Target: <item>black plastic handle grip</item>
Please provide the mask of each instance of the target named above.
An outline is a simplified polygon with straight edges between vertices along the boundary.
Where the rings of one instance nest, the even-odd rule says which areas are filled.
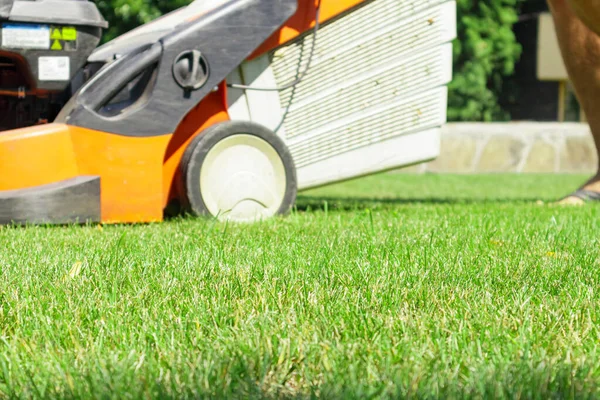
[[[119,74],[111,73],[110,67],[94,79],[84,90],[86,96],[82,96],[85,100],[84,106],[96,112],[115,96],[128,83],[151,66],[159,62],[162,55],[162,46],[159,42],[148,49],[139,53],[133,54],[116,61],[119,65],[113,66],[119,68]]]

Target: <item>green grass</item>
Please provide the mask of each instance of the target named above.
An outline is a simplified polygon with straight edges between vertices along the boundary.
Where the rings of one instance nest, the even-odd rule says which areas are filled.
[[[289,217],[249,226],[234,226],[202,220],[180,219],[157,225],[49,228],[0,228],[0,397],[75,398],[391,398],[417,397],[424,398],[594,398],[600,396],[600,228],[599,207],[567,208],[535,204],[539,200],[550,201],[567,193],[582,181],[582,176],[425,176],[385,175],[309,192],[300,198],[298,210]]]

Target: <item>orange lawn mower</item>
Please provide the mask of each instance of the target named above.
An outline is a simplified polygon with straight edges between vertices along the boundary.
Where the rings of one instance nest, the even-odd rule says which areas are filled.
[[[447,86],[452,74],[452,42],[456,34],[456,5],[452,0],[199,0],[98,47],[106,23],[93,2],[85,0],[0,0],[0,224],[136,223],[162,221],[169,206],[178,204],[190,213],[234,221],[254,221],[288,213],[299,191],[432,160],[439,155],[441,126],[446,122]]]

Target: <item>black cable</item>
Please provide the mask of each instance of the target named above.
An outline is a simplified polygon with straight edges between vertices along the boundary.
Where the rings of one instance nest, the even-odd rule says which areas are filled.
[[[230,87],[244,90],[267,91],[271,92],[276,91],[280,92],[288,89],[293,88],[288,104],[278,125],[273,131],[276,135],[283,126],[288,115],[296,93],[297,85],[302,82],[304,78],[310,69],[312,62],[316,45],[317,33],[320,27],[320,20],[321,0],[319,0],[316,10],[315,23],[310,53],[306,68],[301,75],[300,71],[302,66],[302,61],[304,53],[304,43],[300,50],[300,54],[297,71],[296,72],[296,79],[290,83],[277,88],[259,88],[242,85],[227,85]]]
[[[302,65],[302,60],[304,53],[304,44],[301,49],[296,76],[294,81],[280,87],[274,88],[263,88],[244,85],[232,84],[228,84],[228,87],[237,89],[255,91],[280,92],[288,89],[293,88],[288,104],[284,112],[280,122],[273,132],[277,134],[282,127],[289,113],[296,91],[297,85],[302,82],[304,78],[310,70],[316,46],[317,33],[320,27],[320,22],[321,0],[319,0],[316,9],[315,24],[309,58],[305,69],[301,74],[300,72]]]
[[[310,54],[305,70],[299,75],[302,62],[302,51],[298,65],[298,70],[294,81],[280,87],[270,88],[253,87],[253,86],[234,84],[228,84],[228,87],[236,89],[256,91],[280,92],[297,86],[298,84],[302,82],[304,78],[309,71],[312,63],[316,46],[317,33],[320,27],[320,22],[321,0],[319,0],[316,9],[315,24]]]
[[[286,120],[295,97],[297,86],[293,86],[288,103],[284,112],[278,125],[274,130],[274,133],[277,134],[283,126]],[[303,53],[302,51],[301,54]]]

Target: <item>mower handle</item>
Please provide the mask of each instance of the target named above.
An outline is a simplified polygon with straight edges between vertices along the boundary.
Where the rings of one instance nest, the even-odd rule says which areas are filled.
[[[104,71],[100,71],[96,77],[82,90],[81,95],[82,100],[81,105],[96,113],[117,94],[122,90],[124,86],[154,64],[158,64],[161,58],[162,52],[162,44],[159,42],[144,50],[137,53],[131,54],[115,61],[107,67]],[[111,74],[113,69],[119,69],[118,74]]]
[[[190,15],[190,20],[173,32],[165,36],[144,53],[113,62],[102,74],[88,83],[73,102],[73,108],[64,111],[68,124],[90,129],[127,136],[139,137],[160,136],[175,132],[182,119],[236,68],[275,32],[297,11],[298,0],[226,0],[213,10],[198,16]],[[116,94],[117,90],[154,62],[158,64],[156,76],[149,96],[138,106],[115,117],[106,117],[97,112],[100,106]],[[174,77],[174,65],[181,55],[193,51],[199,52],[205,65],[206,81],[197,70],[189,72],[196,76],[196,80],[180,79],[179,84]]]

